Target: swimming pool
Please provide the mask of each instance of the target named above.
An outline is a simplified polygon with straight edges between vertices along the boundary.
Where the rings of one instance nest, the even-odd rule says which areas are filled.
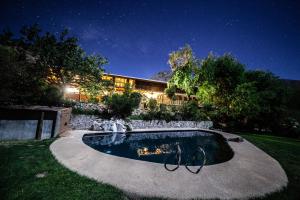
[[[233,156],[233,152],[225,139],[219,134],[195,130],[188,130],[186,131],[161,131],[135,132],[133,133],[129,132],[125,134],[119,133],[107,133],[85,134],[82,139],[84,143],[96,150],[108,154],[138,160],[176,165],[200,166],[201,165],[211,165],[224,162],[230,160]],[[180,150],[180,163],[179,163],[178,152]]]

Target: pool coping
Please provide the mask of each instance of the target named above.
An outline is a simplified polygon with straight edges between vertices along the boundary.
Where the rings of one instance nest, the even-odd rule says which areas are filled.
[[[51,152],[60,163],[71,170],[100,182],[112,185],[130,194],[145,197],[158,197],[176,199],[193,199],[197,198],[206,199],[247,199],[253,197],[260,197],[273,192],[278,191],[285,187],[288,183],[288,179],[284,171],[278,162],[267,154],[246,140],[240,143],[232,142],[227,142],[234,152],[233,158],[228,161],[214,165],[204,166],[199,174],[195,175],[190,173],[182,166],[173,172],[169,172],[164,169],[163,164],[130,159],[106,154],[93,149],[87,145],[83,143],[82,138],[83,134],[99,132],[99,131],[75,130],[70,132],[64,137],[62,137],[53,142],[50,147]],[[142,129],[134,130],[138,132],[164,130],[164,131],[185,130],[198,130],[212,132],[220,134],[226,139],[240,136],[215,130],[209,130],[194,128],[177,128],[175,129]]]

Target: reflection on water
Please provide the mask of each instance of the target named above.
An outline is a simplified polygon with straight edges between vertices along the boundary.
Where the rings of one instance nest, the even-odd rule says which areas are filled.
[[[149,150],[148,147],[137,148],[137,153],[139,157],[142,156],[158,155],[161,154],[169,154],[174,153],[172,152],[174,151],[170,150],[170,148],[168,144],[163,144],[157,147],[155,147],[155,150]]]
[[[96,135],[92,136],[86,135],[82,138],[85,143],[93,148],[102,152],[117,156],[146,161],[164,163],[168,155],[175,158],[176,148],[178,144],[182,150],[182,159],[183,163],[188,162],[188,161],[192,155],[198,158],[190,165],[202,165],[203,160],[200,155],[194,154],[199,146],[205,150],[207,160],[206,165],[209,165],[226,161],[230,159],[234,154],[222,136],[198,131],[186,131],[182,132],[163,132],[131,134],[126,136],[120,133],[107,135]],[[176,164],[176,159],[169,159],[167,164]]]

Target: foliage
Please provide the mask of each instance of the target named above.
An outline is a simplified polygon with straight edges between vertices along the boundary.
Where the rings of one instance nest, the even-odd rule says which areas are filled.
[[[151,98],[148,100],[147,107],[148,107],[150,111],[154,112],[157,108],[157,103],[156,99]]]
[[[80,108],[72,108],[72,113],[75,114],[91,115],[95,115],[100,116],[104,115],[101,111],[97,110],[90,110],[92,109],[88,110]]]
[[[212,104],[210,103],[214,102],[216,95],[216,91],[215,86],[214,86],[207,81],[205,81],[200,85],[199,85],[198,89],[195,95],[197,96],[198,100],[199,100],[204,104]]]
[[[110,96],[105,96],[103,99],[104,106],[105,104],[107,108],[107,112],[113,117],[120,118],[125,118],[129,116],[130,116],[134,109],[138,107],[140,103],[142,96],[141,94],[136,92],[132,92],[129,86],[126,86],[123,94],[119,94],[115,93]]]
[[[257,90],[253,83],[244,83],[237,86],[233,94],[232,100],[230,106],[230,110],[232,113],[232,115],[236,120],[243,119],[245,124],[247,122],[248,118],[252,118],[256,117],[259,113],[261,109],[259,105],[259,94],[258,96]]]
[[[160,104],[160,105],[154,108],[153,106],[153,110],[151,109],[146,113],[140,114],[139,118],[143,120],[164,120],[168,122],[176,119],[174,117],[174,113],[170,112],[167,108],[167,106],[163,104]]]
[[[134,116],[133,119],[152,120],[157,120],[174,121],[182,120],[186,121],[188,120],[195,121],[206,120],[207,116],[203,110],[199,109],[198,105],[196,101],[190,101],[180,106],[169,106],[162,104],[161,103],[158,107],[153,100],[153,105],[152,109],[150,108],[147,113],[142,114],[139,116]]]
[[[164,81],[168,81],[171,77],[171,73],[172,75],[171,71],[167,70],[165,71],[161,71],[155,74],[151,77],[151,79],[155,80]]]
[[[257,128],[277,132],[283,128],[287,117],[287,99],[287,94],[286,89],[283,85],[281,80],[273,74],[269,72],[259,71],[252,71],[246,70],[244,65],[239,62],[236,58],[229,54],[225,54],[222,56],[216,56],[211,53],[204,59],[200,63],[194,55],[190,46],[185,46],[177,51],[170,53],[169,62],[172,72],[172,76],[168,83],[168,87],[165,92],[170,98],[174,97],[177,88],[183,91],[189,96],[196,96],[198,102],[204,105],[210,105],[210,110],[202,109],[206,116],[214,121],[215,125],[228,128],[249,129]],[[197,118],[192,112],[193,118]],[[196,111],[201,108],[195,108]]]
[[[176,86],[172,84],[168,84],[168,86],[165,90],[166,95],[171,99],[175,100],[173,99],[175,99],[175,94],[177,90]]]
[[[63,99],[62,102],[62,106],[65,107],[74,107],[76,105],[76,101],[74,100],[67,99]]]
[[[62,104],[63,95],[59,87],[55,85],[46,85],[45,88],[42,89],[42,93],[43,92],[41,97],[40,102],[44,104],[45,105],[51,106],[53,105],[57,105],[57,106]]]
[[[298,121],[295,118],[291,117],[286,117],[282,122],[280,127],[279,128],[279,133],[285,133],[283,134],[278,134],[280,135],[292,137],[296,138],[300,138],[300,125]]]
[[[247,81],[252,83],[256,89],[258,98],[257,105],[259,108],[259,112],[254,119],[253,123],[260,128],[268,128],[274,131],[278,131],[280,124],[281,126],[281,121],[285,120],[286,116],[285,106],[286,98],[286,90],[279,78],[270,72],[258,71],[247,71],[245,74]]]
[[[184,103],[180,108],[180,113],[182,120],[188,120],[197,121],[206,120],[207,118],[204,113],[204,112],[199,109],[198,104],[196,101],[191,101]]]
[[[101,88],[101,75],[103,71],[102,66],[107,63],[106,59],[98,55],[94,55],[88,56],[78,44],[77,38],[73,37],[67,37],[69,31],[65,30],[58,35],[47,32],[43,33],[37,24],[29,27],[22,27],[19,38],[13,38],[13,34],[7,30],[0,35],[1,55],[1,83],[4,83],[0,96],[3,96],[1,100],[16,103],[52,103],[50,102],[43,102],[44,99],[39,96],[40,93],[45,93],[44,89],[57,87],[62,92],[64,87],[68,84],[76,84],[81,85],[81,88],[92,95],[96,94]],[[59,95],[55,95],[51,97],[59,97]],[[57,100],[52,101],[57,103]]]
[[[201,65],[200,72],[200,78],[197,96],[200,101],[207,102],[208,99],[214,104],[219,107],[229,107],[232,95],[236,88],[239,84],[243,83],[244,75],[244,66],[237,61],[234,57],[229,54],[225,54],[224,56],[217,57],[212,54],[210,54],[207,58],[203,60]],[[207,95],[203,95],[203,89],[209,89],[206,91]]]
[[[192,50],[190,46],[186,45],[186,46],[182,48],[177,51],[173,52],[169,55],[169,60],[168,62],[171,68],[173,73],[168,83],[168,88],[172,88],[167,90],[167,92],[172,91],[173,93],[175,87],[179,89],[184,91],[188,96],[188,97],[193,94],[194,94],[196,85],[199,79],[199,75],[198,71],[199,67],[199,62],[194,56]]]

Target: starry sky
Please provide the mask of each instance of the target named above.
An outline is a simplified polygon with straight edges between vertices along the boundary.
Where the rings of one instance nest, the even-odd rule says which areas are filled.
[[[43,0],[28,1],[16,0],[2,0],[0,4],[0,29],[8,28],[15,33],[23,26],[38,23],[44,31],[58,32],[65,28],[70,29],[70,33],[79,38],[79,44],[89,54],[100,54],[108,58],[109,64],[105,66],[107,72],[139,77],[148,78],[157,72],[170,69],[167,63],[169,53],[187,44],[191,45],[197,57],[204,58],[211,52],[221,56],[226,52],[232,53],[239,60],[246,65],[247,69],[259,69],[271,71],[282,78],[300,80],[300,1],[294,0],[279,1],[253,0],[249,1],[233,0],[200,0],[196,1],[188,0],[177,1],[173,0],[121,0],[77,1],[53,0],[49,1]]]

